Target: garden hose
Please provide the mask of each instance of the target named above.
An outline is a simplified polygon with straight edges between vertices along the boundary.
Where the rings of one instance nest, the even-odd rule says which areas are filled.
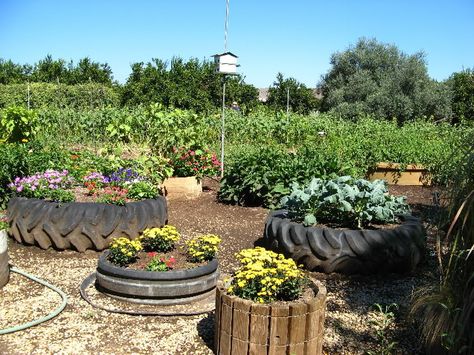
[[[212,312],[210,310],[195,312],[161,312],[139,311],[131,311],[109,308],[96,304],[90,299],[86,291],[86,290],[96,279],[96,274],[97,273],[93,272],[83,281],[80,287],[80,293],[84,300],[88,302],[92,307],[100,309],[112,313],[124,314],[136,316],[159,316],[163,317],[186,316],[196,316]]]
[[[17,273],[26,277],[40,284],[49,288],[57,293],[61,296],[62,300],[62,304],[51,313],[46,316],[37,319],[30,322],[4,329],[0,329],[0,335],[7,334],[26,329],[47,321],[55,317],[64,310],[67,304],[68,299],[66,294],[62,291],[56,287],[52,285],[47,282],[14,267],[11,267],[9,271]]]

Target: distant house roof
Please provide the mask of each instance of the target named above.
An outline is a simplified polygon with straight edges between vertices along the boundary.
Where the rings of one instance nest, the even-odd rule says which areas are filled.
[[[218,57],[226,55],[230,55],[236,58],[237,58],[239,57],[231,52],[224,52],[226,53],[218,54],[213,55],[213,57]]]
[[[269,89],[267,88],[259,88],[258,91],[258,100],[261,102],[267,102],[269,94]],[[318,99],[322,99],[322,97],[323,97],[321,88],[314,88],[310,90],[312,90],[314,97],[316,97]]]
[[[266,102],[268,99],[269,89],[267,88],[262,88],[258,89],[258,100],[261,102]]]

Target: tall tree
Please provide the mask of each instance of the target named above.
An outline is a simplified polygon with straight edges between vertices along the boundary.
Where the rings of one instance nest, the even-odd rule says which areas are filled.
[[[474,121],[474,70],[468,69],[452,75],[448,81],[451,87],[452,93],[452,106],[455,122],[458,122],[465,119],[466,120]]]
[[[306,114],[314,110],[319,109],[319,101],[314,94],[313,89],[308,88],[303,84],[299,82],[295,79],[290,77],[290,78],[285,79],[282,73],[278,73],[275,81],[269,89],[269,95],[267,103],[269,106],[281,110],[286,110],[288,98],[289,95],[289,107],[294,112]]]
[[[449,93],[444,85],[437,83],[428,77],[424,53],[420,52],[413,55],[406,55],[393,45],[380,43],[373,39],[360,39],[355,46],[351,47],[343,52],[332,54],[330,62],[332,67],[322,80],[323,101],[322,106],[323,110],[336,112],[345,117],[354,119],[363,114],[371,114],[377,117],[389,119],[396,118],[401,122],[423,116],[439,118],[447,117],[451,115],[449,100]]]

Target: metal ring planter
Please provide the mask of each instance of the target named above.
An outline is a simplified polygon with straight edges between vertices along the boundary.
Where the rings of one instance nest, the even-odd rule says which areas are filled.
[[[413,270],[422,257],[426,234],[423,226],[417,218],[408,215],[401,216],[402,222],[399,226],[393,229],[369,230],[339,230],[328,228],[305,227],[288,219],[286,210],[278,210],[270,213],[266,221],[264,235],[267,244],[271,249],[282,253],[303,265],[309,270],[320,271],[327,273],[336,272],[347,274],[368,274],[384,272],[394,272],[401,273]]]
[[[10,223],[10,235],[20,243],[39,246],[44,249],[53,247],[59,250],[72,249],[82,252],[88,249],[103,250],[107,248],[112,238],[124,235],[132,239],[136,238],[145,228],[158,227],[166,224],[168,217],[166,201],[164,197],[160,196],[156,199],[151,199],[127,203],[123,206],[101,203],[88,203],[82,202],[60,203],[37,199],[19,198],[12,198],[8,205],[8,219]]]
[[[129,269],[117,266],[109,262],[107,258],[109,252],[105,251],[99,258],[98,267],[96,273],[96,284],[99,290],[113,297],[123,300],[136,303],[160,305],[171,305],[184,304],[200,300],[206,298],[214,293],[219,275],[218,264],[217,259],[213,259],[206,264],[195,268],[183,270],[174,270],[163,272],[155,272]]]
[[[10,271],[8,261],[9,259],[8,254],[7,235],[7,231],[5,230],[0,230],[0,288],[2,288],[7,283],[9,279],[9,275]]]
[[[228,295],[223,287],[218,286],[216,294],[216,307],[215,348],[217,354],[227,355],[264,354],[290,354],[321,355],[322,351],[326,302],[326,287],[320,282],[312,279],[309,286],[313,289],[314,297],[305,301],[292,301],[280,304],[260,304],[234,296]]]

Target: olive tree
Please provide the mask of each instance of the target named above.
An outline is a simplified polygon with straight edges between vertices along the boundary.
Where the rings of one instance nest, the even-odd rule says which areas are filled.
[[[380,43],[373,39],[362,39],[343,52],[337,52],[332,55],[330,62],[332,66],[328,73],[323,76],[321,84],[323,95],[322,110],[336,112],[346,118],[354,119],[361,115],[369,114],[380,118],[391,119],[395,118],[400,122],[424,116],[438,119],[451,116],[449,91],[446,86],[431,79],[428,75],[424,53],[420,52],[410,55],[403,53],[394,45]]]

